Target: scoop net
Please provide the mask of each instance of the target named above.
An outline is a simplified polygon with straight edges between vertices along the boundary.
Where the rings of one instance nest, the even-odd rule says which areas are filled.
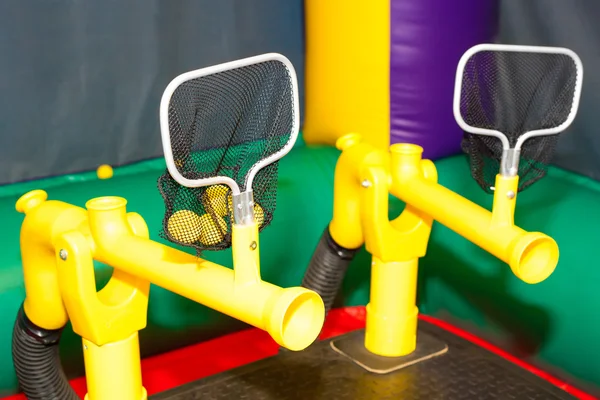
[[[579,57],[570,50],[561,48],[486,44],[473,47],[464,54],[457,70],[454,104],[455,118],[464,131],[462,150],[468,154],[472,176],[485,192],[492,193],[497,173],[512,176],[519,175],[519,192],[525,189],[544,177],[553,156],[559,133],[570,125],[577,111],[581,87],[583,71]]]
[[[165,213],[161,235],[169,241],[194,248],[198,251],[227,249],[231,244],[231,225],[242,222],[239,217],[242,206],[238,199],[246,200],[244,206],[249,208],[250,220],[256,221],[261,231],[271,222],[276,206],[278,160],[290,150],[298,134],[298,101],[296,77],[291,63],[283,56],[276,54],[266,54],[182,74],[172,81],[165,91],[161,104],[161,127],[167,170],[159,179],[158,185],[165,204]]]

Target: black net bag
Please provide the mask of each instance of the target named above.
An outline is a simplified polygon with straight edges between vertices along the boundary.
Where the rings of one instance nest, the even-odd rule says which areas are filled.
[[[158,186],[165,203],[162,236],[174,243],[195,248],[199,252],[206,250],[222,250],[231,246],[231,225],[256,221],[261,231],[271,222],[276,206],[278,160],[290,150],[297,137],[299,123],[297,85],[293,68],[287,59],[277,54],[267,54],[186,73],[173,80],[165,91],[161,104],[161,129],[167,169],[159,179]]]
[[[454,107],[455,118],[464,131],[462,149],[468,155],[472,176],[485,192],[492,193],[497,173],[512,176],[519,175],[519,192],[525,189],[544,177],[554,153],[559,134],[570,125],[577,111],[581,87],[583,70],[580,59],[571,50],[560,48],[485,44],[473,47],[464,54],[459,63],[455,92]]]

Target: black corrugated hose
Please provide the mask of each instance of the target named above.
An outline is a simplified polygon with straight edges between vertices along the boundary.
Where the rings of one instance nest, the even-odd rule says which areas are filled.
[[[323,233],[307,269],[302,284],[303,287],[314,291],[321,296],[325,304],[325,310],[326,314],[330,311],[339,291],[349,266],[359,249],[347,249],[337,244],[331,236],[328,226]]]
[[[63,328],[56,330],[47,330],[39,327],[29,320],[21,305],[14,325],[12,341],[12,353],[13,361],[20,387],[28,399],[33,400],[80,400],[70,385],[61,365],[59,351],[59,343]]]
[[[325,307],[325,316],[330,311],[342,284],[348,268],[351,262],[360,248],[356,249],[347,249],[337,244],[331,236],[328,226],[323,233],[312,257],[302,282],[302,287],[315,291],[323,299]],[[288,349],[280,348],[280,351],[284,352]]]

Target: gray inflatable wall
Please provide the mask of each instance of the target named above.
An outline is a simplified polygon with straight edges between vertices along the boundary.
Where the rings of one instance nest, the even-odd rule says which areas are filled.
[[[185,71],[266,52],[278,52],[288,56],[297,70],[300,86],[303,87],[303,0],[259,0],[247,1],[225,0],[138,0],[134,1],[34,0],[25,2],[0,1],[0,185],[15,182],[94,169],[104,163],[117,166],[163,155],[158,122],[158,108],[162,92],[171,79]]]
[[[94,169],[101,164],[122,165],[162,155],[158,125],[158,106],[163,89],[173,77],[184,71],[265,52],[281,52],[289,58],[297,69],[303,103],[304,24],[302,0],[134,0],[130,1],[32,0],[27,2],[8,1],[0,2],[0,185],[15,182]],[[600,180],[600,136],[595,132],[600,101],[600,12],[600,2],[590,0],[501,0],[500,41],[506,43],[563,46],[571,48],[579,54],[585,65],[584,88],[578,118],[561,139],[554,162],[559,166]]]
[[[600,23],[600,2],[593,0],[502,0],[500,18],[500,32],[499,41],[503,43],[567,47],[579,54],[584,66],[583,90],[578,115],[570,128],[561,135],[553,163],[560,167],[600,180],[600,134],[596,131],[600,125]]]

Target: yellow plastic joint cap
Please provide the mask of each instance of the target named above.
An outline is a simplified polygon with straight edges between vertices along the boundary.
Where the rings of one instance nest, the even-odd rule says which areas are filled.
[[[21,213],[26,213],[39,205],[43,203],[47,200],[48,196],[46,192],[42,190],[34,190],[27,193],[20,197],[16,203],[16,210]]]

